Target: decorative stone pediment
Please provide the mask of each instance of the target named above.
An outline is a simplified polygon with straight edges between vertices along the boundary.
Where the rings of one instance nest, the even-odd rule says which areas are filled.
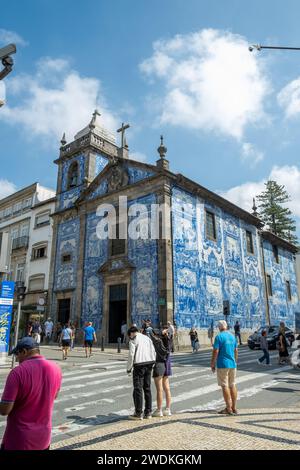
[[[127,258],[115,258],[106,262],[99,268],[98,273],[101,274],[111,274],[115,272],[126,271],[131,271],[135,269],[135,265],[130,262],[129,262]]]
[[[115,162],[117,163],[113,163],[107,175],[107,179],[108,183],[107,188],[108,191],[112,191],[117,190],[123,187],[128,185],[129,181],[129,177],[128,172],[124,165],[119,162]]]

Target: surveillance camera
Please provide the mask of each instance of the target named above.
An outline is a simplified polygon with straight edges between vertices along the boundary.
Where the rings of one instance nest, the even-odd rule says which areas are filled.
[[[250,45],[248,49],[251,53],[253,51],[253,47],[251,46]]]
[[[12,54],[16,53],[16,46],[13,44],[9,44],[9,45],[5,47],[0,49],[0,60],[6,59],[8,57]]]

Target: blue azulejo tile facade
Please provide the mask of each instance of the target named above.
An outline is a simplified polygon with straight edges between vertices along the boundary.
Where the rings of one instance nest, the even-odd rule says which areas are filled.
[[[128,259],[135,267],[131,279],[132,290],[131,301],[131,314],[133,323],[141,325],[143,320],[150,318],[154,326],[159,326],[158,301],[158,263],[157,240],[152,240],[149,233],[151,210],[151,204],[156,204],[156,198],[155,193],[147,196],[130,201],[129,206],[129,212],[134,203],[143,205],[143,210],[137,215],[146,222],[141,226],[145,226],[145,234],[141,233],[141,238],[137,239],[128,238]],[[128,221],[129,229],[134,217],[129,216]]]
[[[256,227],[251,225],[210,203],[177,187],[173,187],[172,194],[173,258],[174,292],[174,317],[178,327],[187,328],[194,326],[198,328],[207,328],[211,323],[223,318],[223,301],[229,301],[230,311],[229,322],[232,327],[237,319],[243,329],[251,329],[266,323],[267,307],[264,293],[265,289],[259,234]],[[275,266],[272,246],[264,242],[264,248],[267,270],[271,273],[274,284],[274,292],[270,302],[271,320],[277,324],[283,318],[289,325],[294,324],[295,311],[299,310],[293,254],[285,250],[279,249],[281,263]],[[206,210],[215,215],[216,237],[212,241],[207,235]],[[253,248],[250,254],[247,250],[246,232],[252,234]],[[288,279],[291,285],[292,297],[291,301],[287,302],[286,280]]]
[[[271,324],[277,324],[281,321],[284,321],[289,327],[293,328],[295,323],[295,314],[300,311],[298,300],[297,282],[294,264],[293,254],[284,249],[278,248],[278,256],[274,257],[274,252],[272,244],[264,239],[263,245],[264,252],[266,276],[270,276],[271,287],[268,298],[270,321]],[[291,296],[289,297],[287,290],[287,282],[289,283]]]
[[[100,267],[108,260],[108,239],[99,239],[96,231],[99,218],[96,214],[96,211],[86,215],[86,230],[85,245],[84,268],[83,284],[82,307],[82,313],[81,318],[82,324],[87,321],[92,321],[97,330],[101,329],[102,325],[103,311],[103,292],[104,288],[103,279],[99,272]]]

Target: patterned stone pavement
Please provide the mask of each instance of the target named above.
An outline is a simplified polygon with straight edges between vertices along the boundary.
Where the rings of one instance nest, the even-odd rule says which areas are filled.
[[[265,409],[253,410],[243,409],[238,416],[221,416],[212,411],[176,414],[168,418],[154,418],[142,421],[133,421],[123,418],[114,423],[102,425],[93,431],[52,444],[51,449],[72,450],[200,450],[300,450],[300,406],[291,408],[279,409]]]

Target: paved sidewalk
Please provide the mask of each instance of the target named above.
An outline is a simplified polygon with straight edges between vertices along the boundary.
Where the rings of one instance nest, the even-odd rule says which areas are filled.
[[[277,409],[242,410],[238,416],[220,416],[213,411],[178,414],[168,418],[154,418],[150,420],[132,421],[124,417],[112,423],[100,426],[93,431],[52,444],[51,449],[71,450],[207,450],[300,450],[300,407],[293,408]]]

